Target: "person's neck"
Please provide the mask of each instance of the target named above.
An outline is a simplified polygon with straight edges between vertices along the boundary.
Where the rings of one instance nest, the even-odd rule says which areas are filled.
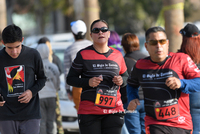
[[[99,45],[93,44],[94,49],[98,52],[100,53],[104,53],[108,52],[110,48],[106,45],[100,46],[102,45]]]

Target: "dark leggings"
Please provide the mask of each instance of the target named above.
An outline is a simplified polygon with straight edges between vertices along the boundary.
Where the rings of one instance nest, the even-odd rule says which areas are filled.
[[[81,114],[78,116],[79,120],[79,126],[81,134],[121,134],[121,129],[123,125],[124,121],[124,115],[122,114],[116,114],[98,115],[87,115]]]

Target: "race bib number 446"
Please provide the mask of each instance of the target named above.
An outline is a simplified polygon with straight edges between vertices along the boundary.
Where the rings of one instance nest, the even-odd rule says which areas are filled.
[[[97,88],[96,96],[95,105],[97,106],[110,108],[114,108],[116,106],[117,96],[117,90],[110,90],[101,88]]]
[[[178,100],[176,99],[169,99],[171,100],[156,101],[154,104],[155,115],[157,120],[165,120],[177,117],[178,115],[179,117],[179,111]]]

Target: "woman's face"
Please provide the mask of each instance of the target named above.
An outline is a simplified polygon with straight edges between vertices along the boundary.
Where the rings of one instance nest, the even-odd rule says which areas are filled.
[[[100,30],[99,29],[99,33],[95,33],[91,32],[90,35],[92,39],[94,44],[104,45],[105,43],[107,46],[108,39],[110,36],[110,31],[103,32]],[[98,21],[100,22],[95,23],[92,28],[92,29],[96,28],[100,28],[105,27],[107,28],[107,26],[104,22]]]

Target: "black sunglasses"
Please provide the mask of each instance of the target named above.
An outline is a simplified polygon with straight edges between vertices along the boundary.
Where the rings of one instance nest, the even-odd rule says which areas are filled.
[[[100,31],[103,32],[103,33],[108,31],[108,28],[106,27],[102,27],[100,28],[96,28],[92,29],[92,31],[90,32],[95,33],[99,33]]]

